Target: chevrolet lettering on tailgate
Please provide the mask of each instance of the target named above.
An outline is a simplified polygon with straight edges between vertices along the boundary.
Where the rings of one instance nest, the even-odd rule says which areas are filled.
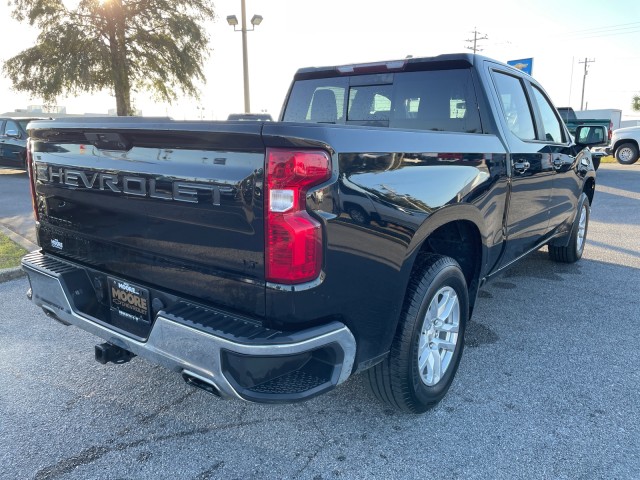
[[[199,202],[199,192],[211,194],[213,205],[220,205],[220,190],[217,186],[177,181],[162,181],[162,189],[158,179],[127,174],[123,175],[53,166],[45,164],[36,164],[36,178],[39,182],[60,184],[67,187],[91,189],[129,195],[142,196],[159,199],[195,203]]]

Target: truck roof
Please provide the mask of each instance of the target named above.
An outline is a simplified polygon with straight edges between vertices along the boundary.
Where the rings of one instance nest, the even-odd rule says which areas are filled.
[[[410,58],[333,66],[311,67],[302,68],[298,69],[293,80],[299,80],[346,75],[374,73],[382,73],[398,71],[418,71],[436,69],[468,68],[472,66],[479,60],[489,60],[493,62],[499,63],[509,68],[514,69],[515,68],[500,62],[480,55],[476,55],[469,53],[457,53],[453,54],[446,54],[430,57],[426,57]]]

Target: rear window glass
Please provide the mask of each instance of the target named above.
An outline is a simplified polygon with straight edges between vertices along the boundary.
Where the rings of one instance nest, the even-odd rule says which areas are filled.
[[[394,128],[475,133],[481,133],[480,119],[470,69],[406,72],[392,74],[340,77],[297,81],[293,86],[284,116],[284,121],[318,123],[372,125]]]

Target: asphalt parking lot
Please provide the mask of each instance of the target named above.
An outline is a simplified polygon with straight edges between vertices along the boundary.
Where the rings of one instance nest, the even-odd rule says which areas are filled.
[[[597,478],[640,479],[640,164],[624,167],[616,164],[601,166],[584,257],[577,265],[551,263],[544,248],[482,289],[467,335],[466,348],[456,380],[443,402],[422,416],[400,414],[381,405],[368,392],[363,378],[356,376],[330,393],[302,404],[269,406],[223,401],[185,385],[178,375],[136,359],[125,365],[104,367],[93,360],[93,346],[102,342],[83,331],[51,321],[24,297],[29,284],[24,278],[0,284],[0,446],[0,477],[10,479],[148,478],[152,479],[379,478],[492,479],[499,478],[590,479]],[[9,200],[0,174],[0,223],[24,213],[4,209]]]

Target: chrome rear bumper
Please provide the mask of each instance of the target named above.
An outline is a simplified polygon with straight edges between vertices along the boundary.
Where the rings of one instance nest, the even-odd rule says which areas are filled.
[[[28,275],[31,286],[30,299],[48,314],[64,323],[74,325],[134,354],[189,377],[209,383],[224,397],[269,403],[289,402],[307,399],[327,391],[346,380],[352,372],[356,349],[355,339],[347,327],[338,322],[299,332],[275,332],[258,341],[259,335],[243,338],[236,332],[225,333],[212,328],[196,328],[200,323],[173,314],[169,311],[161,310],[156,315],[147,340],[137,339],[79,311],[74,304],[73,297],[65,281],[66,276],[77,275],[86,268],[41,252],[33,252],[22,259],[22,267]],[[278,373],[261,383],[254,380],[270,368]],[[226,322],[233,316],[225,313]],[[201,315],[204,308],[198,307]],[[254,367],[259,373],[251,372]]]

